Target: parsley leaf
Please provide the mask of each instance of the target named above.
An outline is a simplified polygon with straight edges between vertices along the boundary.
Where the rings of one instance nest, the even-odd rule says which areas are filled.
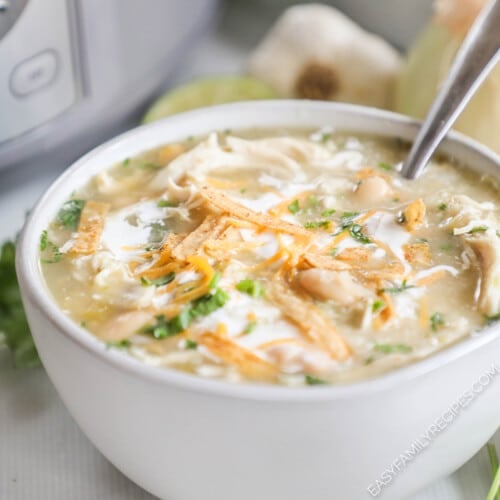
[[[62,207],[59,211],[57,215],[57,221],[64,226],[67,230],[75,230],[77,229],[81,214],[85,204],[85,200],[79,199],[72,199],[64,203]]]
[[[0,282],[2,285],[0,289],[0,335],[4,334],[6,343],[12,353],[15,365],[19,367],[37,366],[40,362],[29,328],[25,315],[21,299],[15,268],[15,244],[12,242],[5,242],[0,248]]]
[[[170,207],[176,207],[177,205],[178,204],[174,202],[169,200],[164,199],[160,199],[157,203],[157,205],[159,208]]]
[[[381,300],[377,300],[373,302],[372,307],[372,312],[377,312],[385,307],[385,302]]]
[[[485,226],[478,226],[471,229],[471,230],[466,233],[468,234],[473,234],[479,232],[485,232],[489,229]]]
[[[447,204],[445,203],[440,203],[438,206],[439,210],[444,211],[447,209]]]
[[[326,209],[328,210],[324,210],[321,215],[324,217],[328,217],[334,214],[337,211],[334,209]]]

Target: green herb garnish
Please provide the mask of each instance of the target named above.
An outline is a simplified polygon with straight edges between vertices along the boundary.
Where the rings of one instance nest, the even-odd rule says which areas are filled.
[[[58,247],[48,239],[48,235],[47,230],[43,230],[41,234],[39,247],[41,252],[49,253],[50,257],[43,258],[42,261],[44,263],[58,263],[61,259],[62,255]]]
[[[373,302],[372,307],[372,312],[377,312],[385,307],[385,302],[381,300],[377,300]]]
[[[145,286],[155,286],[157,287],[165,285],[171,282],[175,279],[175,275],[176,276],[174,272],[171,272],[166,275],[162,277],[155,279],[151,280],[145,277],[141,277],[141,283]]]
[[[336,256],[339,252],[339,248],[338,247],[334,247],[330,252],[331,257],[332,256]]]
[[[250,321],[244,329],[242,333],[245,335],[249,334],[254,330],[257,325],[257,322],[255,321]]]
[[[197,349],[198,345],[194,340],[190,339],[186,339],[185,344],[185,349],[189,350],[193,350]]]
[[[403,344],[383,344],[375,343],[374,350],[385,354],[396,353],[409,353],[414,349],[410,346]]]
[[[324,385],[328,384],[328,382],[315,376],[309,375],[306,374],[304,377],[305,383],[308,385]]]
[[[177,205],[178,204],[169,200],[162,199],[157,202],[157,206],[161,208],[170,207],[176,207]]]
[[[307,229],[318,229],[320,228],[327,229],[330,227],[331,221],[327,220],[323,220],[321,221],[314,221],[306,222],[303,226]]]
[[[492,485],[488,494],[486,500],[500,500],[500,470],[498,456],[496,449],[493,443],[487,443],[487,449],[488,453],[491,467],[491,472],[493,480]]]
[[[161,243],[167,231],[167,229],[166,225],[162,222],[155,222],[150,225],[149,243]]]
[[[369,237],[363,233],[363,229],[361,225],[357,224],[352,224],[349,228],[349,230],[351,237],[361,243],[366,244],[371,243],[371,241]]]
[[[4,243],[0,248],[0,336],[4,336],[6,344],[12,353],[15,365],[19,367],[37,366],[40,362],[38,356],[30,331],[26,318],[23,307],[15,269],[15,244],[9,241]]]
[[[387,171],[392,171],[394,167],[391,165],[387,163],[382,162],[378,164],[378,166],[379,168]]]
[[[430,320],[431,328],[433,332],[437,332],[439,328],[443,327],[445,324],[444,318],[441,313],[437,312],[436,312],[431,315]]]
[[[328,210],[324,210],[321,215],[324,217],[329,217],[335,213],[337,211],[334,209],[326,209]]]
[[[342,229],[344,229],[348,228],[359,215],[359,213],[357,212],[344,212],[341,219]]]
[[[158,339],[161,339],[177,335],[186,329],[193,321],[202,316],[206,316],[225,305],[229,297],[222,289],[217,288],[214,293],[205,295],[185,306],[180,314],[168,320],[165,315],[160,315],[156,316],[156,323],[151,325],[147,325],[140,330],[143,333],[149,334]]]
[[[125,158],[122,162],[122,166],[127,166],[129,165],[131,160],[129,159],[131,158]]]
[[[400,286],[384,288],[380,291],[387,293],[400,293],[404,291],[416,287],[413,285],[408,285],[406,280],[403,280],[402,284]]]
[[[496,314],[491,316],[485,315],[485,323],[487,326],[492,324],[500,320],[500,313]]]
[[[127,339],[124,339],[119,341],[113,342],[107,342],[105,346],[109,349],[110,348],[125,349],[130,347],[131,345],[131,341]]]
[[[255,298],[260,297],[264,295],[264,289],[261,283],[258,281],[250,279],[244,279],[237,284],[236,287],[239,291],[247,294]]]
[[[42,231],[40,241],[40,251],[44,252],[47,248],[49,243],[47,230],[43,230],[45,231]]]
[[[81,214],[85,204],[85,200],[77,199],[72,199],[64,203],[62,207],[59,211],[57,215],[57,221],[64,226],[67,230],[75,230],[77,229]]]
[[[447,209],[447,204],[445,203],[440,203],[438,206],[439,210],[444,211]]]
[[[139,165],[139,168],[146,170],[157,170],[161,168],[161,166],[153,163],[151,162],[146,162]]]
[[[468,234],[472,234],[480,232],[486,232],[488,229],[488,227],[484,226],[478,226],[471,229],[471,230],[466,233]]]
[[[300,206],[299,201],[300,200],[296,199],[288,205],[288,209],[290,213],[295,214],[300,211]]]

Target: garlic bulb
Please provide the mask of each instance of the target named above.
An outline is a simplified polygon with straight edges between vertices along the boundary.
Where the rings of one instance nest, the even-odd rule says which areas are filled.
[[[428,110],[442,81],[445,77],[452,63],[456,53],[478,13],[487,0],[436,0],[435,5],[435,16],[417,40],[409,53],[399,81],[395,106],[397,111],[422,119]],[[470,102],[455,124],[454,128],[476,139],[500,154],[500,64],[497,64]]]
[[[252,55],[249,64],[249,70],[252,75],[270,85],[283,97],[304,98],[343,101],[388,108],[393,100],[393,94],[400,65],[400,56],[388,43],[376,36],[366,32],[344,15],[332,7],[318,4],[293,6],[285,11]]]

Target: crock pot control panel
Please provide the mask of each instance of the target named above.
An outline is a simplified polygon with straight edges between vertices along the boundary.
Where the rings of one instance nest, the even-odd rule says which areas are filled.
[[[19,137],[24,133],[47,122],[72,106],[78,100],[79,88],[73,54],[72,11],[68,0],[0,0],[0,143]]]

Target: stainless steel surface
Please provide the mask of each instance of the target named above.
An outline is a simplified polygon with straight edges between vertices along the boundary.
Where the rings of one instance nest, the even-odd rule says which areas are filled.
[[[411,179],[418,177],[446,134],[480,85],[500,58],[500,0],[491,0],[477,18],[458,52],[454,62],[427,116],[404,164],[401,173],[405,177]]]

